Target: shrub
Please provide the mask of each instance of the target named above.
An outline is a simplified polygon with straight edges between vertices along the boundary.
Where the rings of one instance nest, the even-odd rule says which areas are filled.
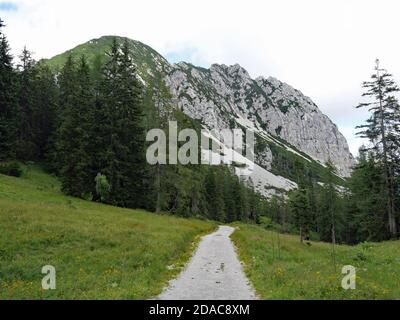
[[[95,179],[96,185],[96,192],[97,194],[100,198],[101,202],[106,202],[109,196],[111,190],[111,186],[108,181],[106,176],[101,174],[102,173],[98,173]]]
[[[22,169],[18,162],[14,161],[12,161],[12,162],[0,164],[0,174],[16,177],[19,177],[23,174]]]

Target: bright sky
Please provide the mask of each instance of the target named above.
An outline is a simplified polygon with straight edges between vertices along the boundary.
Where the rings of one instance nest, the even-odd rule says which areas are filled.
[[[7,24],[6,32],[15,55],[26,45],[36,53],[36,58],[50,57],[91,39],[105,35],[121,35],[146,43],[173,62],[184,60],[206,67],[213,63],[240,64],[249,71],[252,76],[273,76],[295,87],[314,100],[319,106],[338,126],[347,139],[354,155],[362,141],[354,136],[354,126],[361,123],[366,117],[366,113],[354,108],[360,101],[362,81],[367,80],[373,68],[375,59],[379,57],[383,66],[393,74],[399,83],[400,77],[400,0],[248,0],[244,1],[228,0],[148,0],[144,1],[136,0],[0,0],[0,16]]]

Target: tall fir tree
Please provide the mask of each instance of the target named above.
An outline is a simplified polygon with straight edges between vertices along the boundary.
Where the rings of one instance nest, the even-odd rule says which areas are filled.
[[[34,142],[34,127],[33,118],[35,99],[35,81],[36,75],[35,62],[30,51],[29,52],[25,46],[20,56],[20,64],[18,64],[18,105],[19,109],[18,116],[18,132],[17,149],[16,151],[18,159],[24,161],[37,159],[38,155],[38,151]]]
[[[126,207],[145,207],[145,182],[146,178],[145,143],[145,136],[143,120],[142,87],[138,79],[135,66],[132,61],[129,45],[126,40],[121,47],[115,38],[102,75],[98,105],[97,133],[99,137],[97,141],[99,149],[98,160],[99,170],[106,175],[111,185],[110,201],[115,204]]]
[[[5,161],[15,159],[16,155],[17,127],[17,104],[15,92],[16,92],[16,88],[15,73],[13,69],[13,59],[10,53],[10,48],[6,37],[3,32],[4,23],[0,18],[0,161]]]
[[[224,211],[223,191],[222,186],[218,183],[219,179],[218,178],[219,174],[215,172],[215,168],[211,166],[209,169],[205,179],[205,196],[207,200],[207,209],[210,219],[223,221],[225,216]]]
[[[393,94],[400,91],[399,87],[397,86],[392,77],[386,70],[381,68],[378,58],[376,61],[375,72],[371,77],[371,81],[364,82],[363,87],[367,91],[362,95],[372,100],[358,105],[357,108],[367,108],[372,114],[365,124],[358,127],[362,130],[359,135],[370,140],[372,147],[368,149],[373,151],[383,167],[386,204],[386,212],[388,223],[388,231],[392,236],[396,236],[398,228],[397,223],[397,216],[395,203],[396,191],[394,176],[394,170],[396,162],[396,143],[393,138],[397,135],[395,122],[394,111],[399,109],[397,100]]]
[[[298,190],[293,191],[290,195],[289,202],[289,206],[294,219],[294,222],[299,231],[300,236],[300,240],[302,243],[306,235],[307,236],[310,231],[312,224],[312,218],[310,213],[310,209],[307,195],[307,191],[305,187],[300,186]]]
[[[336,172],[334,165],[330,160],[326,165],[327,171],[325,174],[324,184],[321,188],[318,201],[318,207],[319,211],[318,218],[319,233],[322,241],[330,242],[335,245],[339,237],[338,230],[341,230],[342,222],[340,203],[340,197],[337,190],[338,186],[336,184],[334,179]]]
[[[357,165],[354,168],[349,184],[350,193],[347,198],[348,200],[346,213],[347,227],[352,233],[347,235],[349,243],[357,243],[363,241],[378,241],[387,240],[389,235],[386,231],[386,217],[385,219],[386,206],[385,187],[383,169],[379,164],[373,152],[360,149],[360,154]]]
[[[34,84],[34,91],[32,123],[33,129],[33,143],[36,149],[35,156],[37,157],[33,160],[46,161],[48,168],[50,165],[50,157],[51,153],[54,149],[54,141],[56,126],[57,112],[59,108],[59,90],[52,70],[44,64],[39,63],[34,67],[36,68]]]
[[[57,152],[60,163],[60,172],[62,183],[62,188],[65,193],[77,197],[90,198],[94,195],[96,171],[93,168],[93,160],[92,143],[93,129],[92,131],[94,106],[90,70],[84,57],[82,57],[78,67],[76,66],[71,56],[67,61],[61,74],[60,86],[62,95],[65,99],[62,103],[62,114],[61,125],[58,133]]]

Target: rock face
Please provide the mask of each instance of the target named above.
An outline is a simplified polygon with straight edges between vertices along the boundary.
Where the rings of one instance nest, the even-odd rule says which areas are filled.
[[[210,69],[199,68],[186,63],[173,64],[171,70],[166,78],[166,82],[174,96],[180,108],[189,116],[200,121],[208,128],[228,128],[237,125],[243,126],[264,134],[278,137],[297,149],[323,164],[330,160],[336,165],[339,174],[348,177],[354,161],[345,138],[339,131],[336,125],[325,115],[318,108],[312,100],[290,86],[272,77],[266,79],[262,77],[253,80],[246,70],[240,66],[212,65]],[[256,155],[257,162],[262,164],[264,168],[269,169],[271,156],[267,149],[264,156]]]

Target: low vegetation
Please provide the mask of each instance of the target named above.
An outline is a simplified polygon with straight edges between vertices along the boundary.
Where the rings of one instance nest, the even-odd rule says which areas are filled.
[[[242,224],[237,224],[238,230],[233,234],[232,238],[238,249],[239,256],[245,264],[245,270],[251,282],[262,299],[400,299],[400,275],[398,271],[400,267],[399,241],[392,241],[379,243],[363,243],[353,247],[342,245],[336,246],[336,270],[333,263],[331,244],[312,241],[310,245],[300,243],[298,236],[284,235],[266,230],[262,227]],[[353,265],[356,269],[356,290],[344,290],[341,285],[344,275],[340,274],[344,265]]]
[[[68,197],[61,193],[58,181],[37,168],[25,167],[21,178],[17,178],[0,175],[0,300],[7,299],[149,299],[160,293],[167,281],[175,276],[191,255],[193,243],[201,234],[211,232],[216,226],[211,222],[177,218],[166,215],[157,215],[137,210],[128,210]],[[40,271],[44,265],[51,265],[56,268],[57,290],[42,291],[41,281],[44,276]]]

